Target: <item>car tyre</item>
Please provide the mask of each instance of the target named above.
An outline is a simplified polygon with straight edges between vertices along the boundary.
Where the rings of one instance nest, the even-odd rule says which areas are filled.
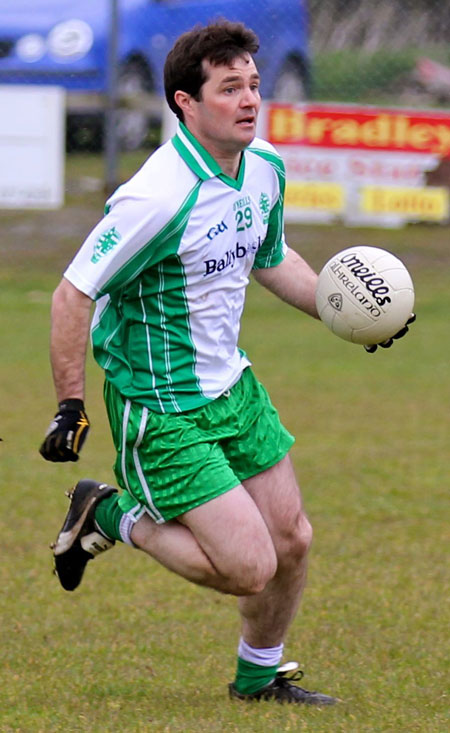
[[[119,146],[121,150],[129,151],[139,149],[145,143],[148,133],[151,119],[151,115],[146,107],[145,102],[152,90],[153,86],[150,73],[142,62],[136,61],[129,61],[120,69],[118,83],[118,92],[119,102],[116,117],[116,127]]]
[[[302,102],[306,100],[308,96],[308,90],[307,75],[304,67],[301,62],[295,59],[288,59],[284,64],[275,83],[273,97],[275,101],[294,104]]]

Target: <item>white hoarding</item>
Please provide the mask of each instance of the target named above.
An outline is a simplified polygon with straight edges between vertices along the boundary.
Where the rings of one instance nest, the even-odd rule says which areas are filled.
[[[15,85],[0,85],[0,208],[21,208],[48,209],[61,207],[64,200],[65,120],[65,91],[58,87]]]

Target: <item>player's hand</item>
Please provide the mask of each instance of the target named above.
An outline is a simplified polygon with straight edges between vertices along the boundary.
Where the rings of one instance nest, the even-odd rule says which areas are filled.
[[[406,335],[409,330],[409,326],[416,320],[416,315],[412,313],[404,327],[398,331],[395,335],[385,341],[378,344],[368,345],[364,345],[364,349],[369,353],[373,353],[377,350],[378,346],[382,348],[390,348],[395,340],[399,339]]]
[[[44,441],[39,450],[40,454],[48,461],[57,462],[78,461],[80,451],[87,436],[90,424],[84,408],[84,402],[80,399],[68,399],[59,403],[59,408],[49,427]]]

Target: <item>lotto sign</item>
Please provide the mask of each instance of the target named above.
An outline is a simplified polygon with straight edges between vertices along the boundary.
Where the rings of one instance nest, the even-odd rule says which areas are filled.
[[[284,159],[287,174],[286,213],[288,219],[303,221],[327,221],[339,218],[350,224],[362,224],[386,226],[400,226],[410,221],[448,221],[450,179],[436,186],[430,185],[430,174],[437,171],[444,161],[450,160],[450,112],[423,111],[330,104],[285,105],[270,103],[264,107],[259,133],[275,145]]]
[[[379,214],[398,214],[410,217],[419,215],[422,221],[441,221],[449,217],[449,198],[447,189],[435,187],[414,189],[398,187],[384,187],[366,186],[361,188],[361,209],[365,212]]]

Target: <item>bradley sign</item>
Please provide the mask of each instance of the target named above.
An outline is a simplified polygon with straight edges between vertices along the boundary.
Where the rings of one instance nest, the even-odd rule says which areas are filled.
[[[440,157],[450,157],[450,116],[429,115],[416,113],[408,114],[401,111],[385,111],[359,108],[335,107],[310,107],[305,110],[275,106],[270,108],[268,137],[275,144],[304,144],[312,146],[366,149],[370,150],[401,151],[436,154]]]
[[[284,159],[287,175],[286,198],[286,217],[295,221],[323,222],[341,219],[349,224],[399,226],[411,221],[448,222],[450,175],[435,176],[440,169],[450,168],[450,112],[424,111],[335,104],[308,104],[296,106],[268,103],[265,107],[259,133],[273,143]],[[439,180],[439,185],[431,185],[434,178]]]

